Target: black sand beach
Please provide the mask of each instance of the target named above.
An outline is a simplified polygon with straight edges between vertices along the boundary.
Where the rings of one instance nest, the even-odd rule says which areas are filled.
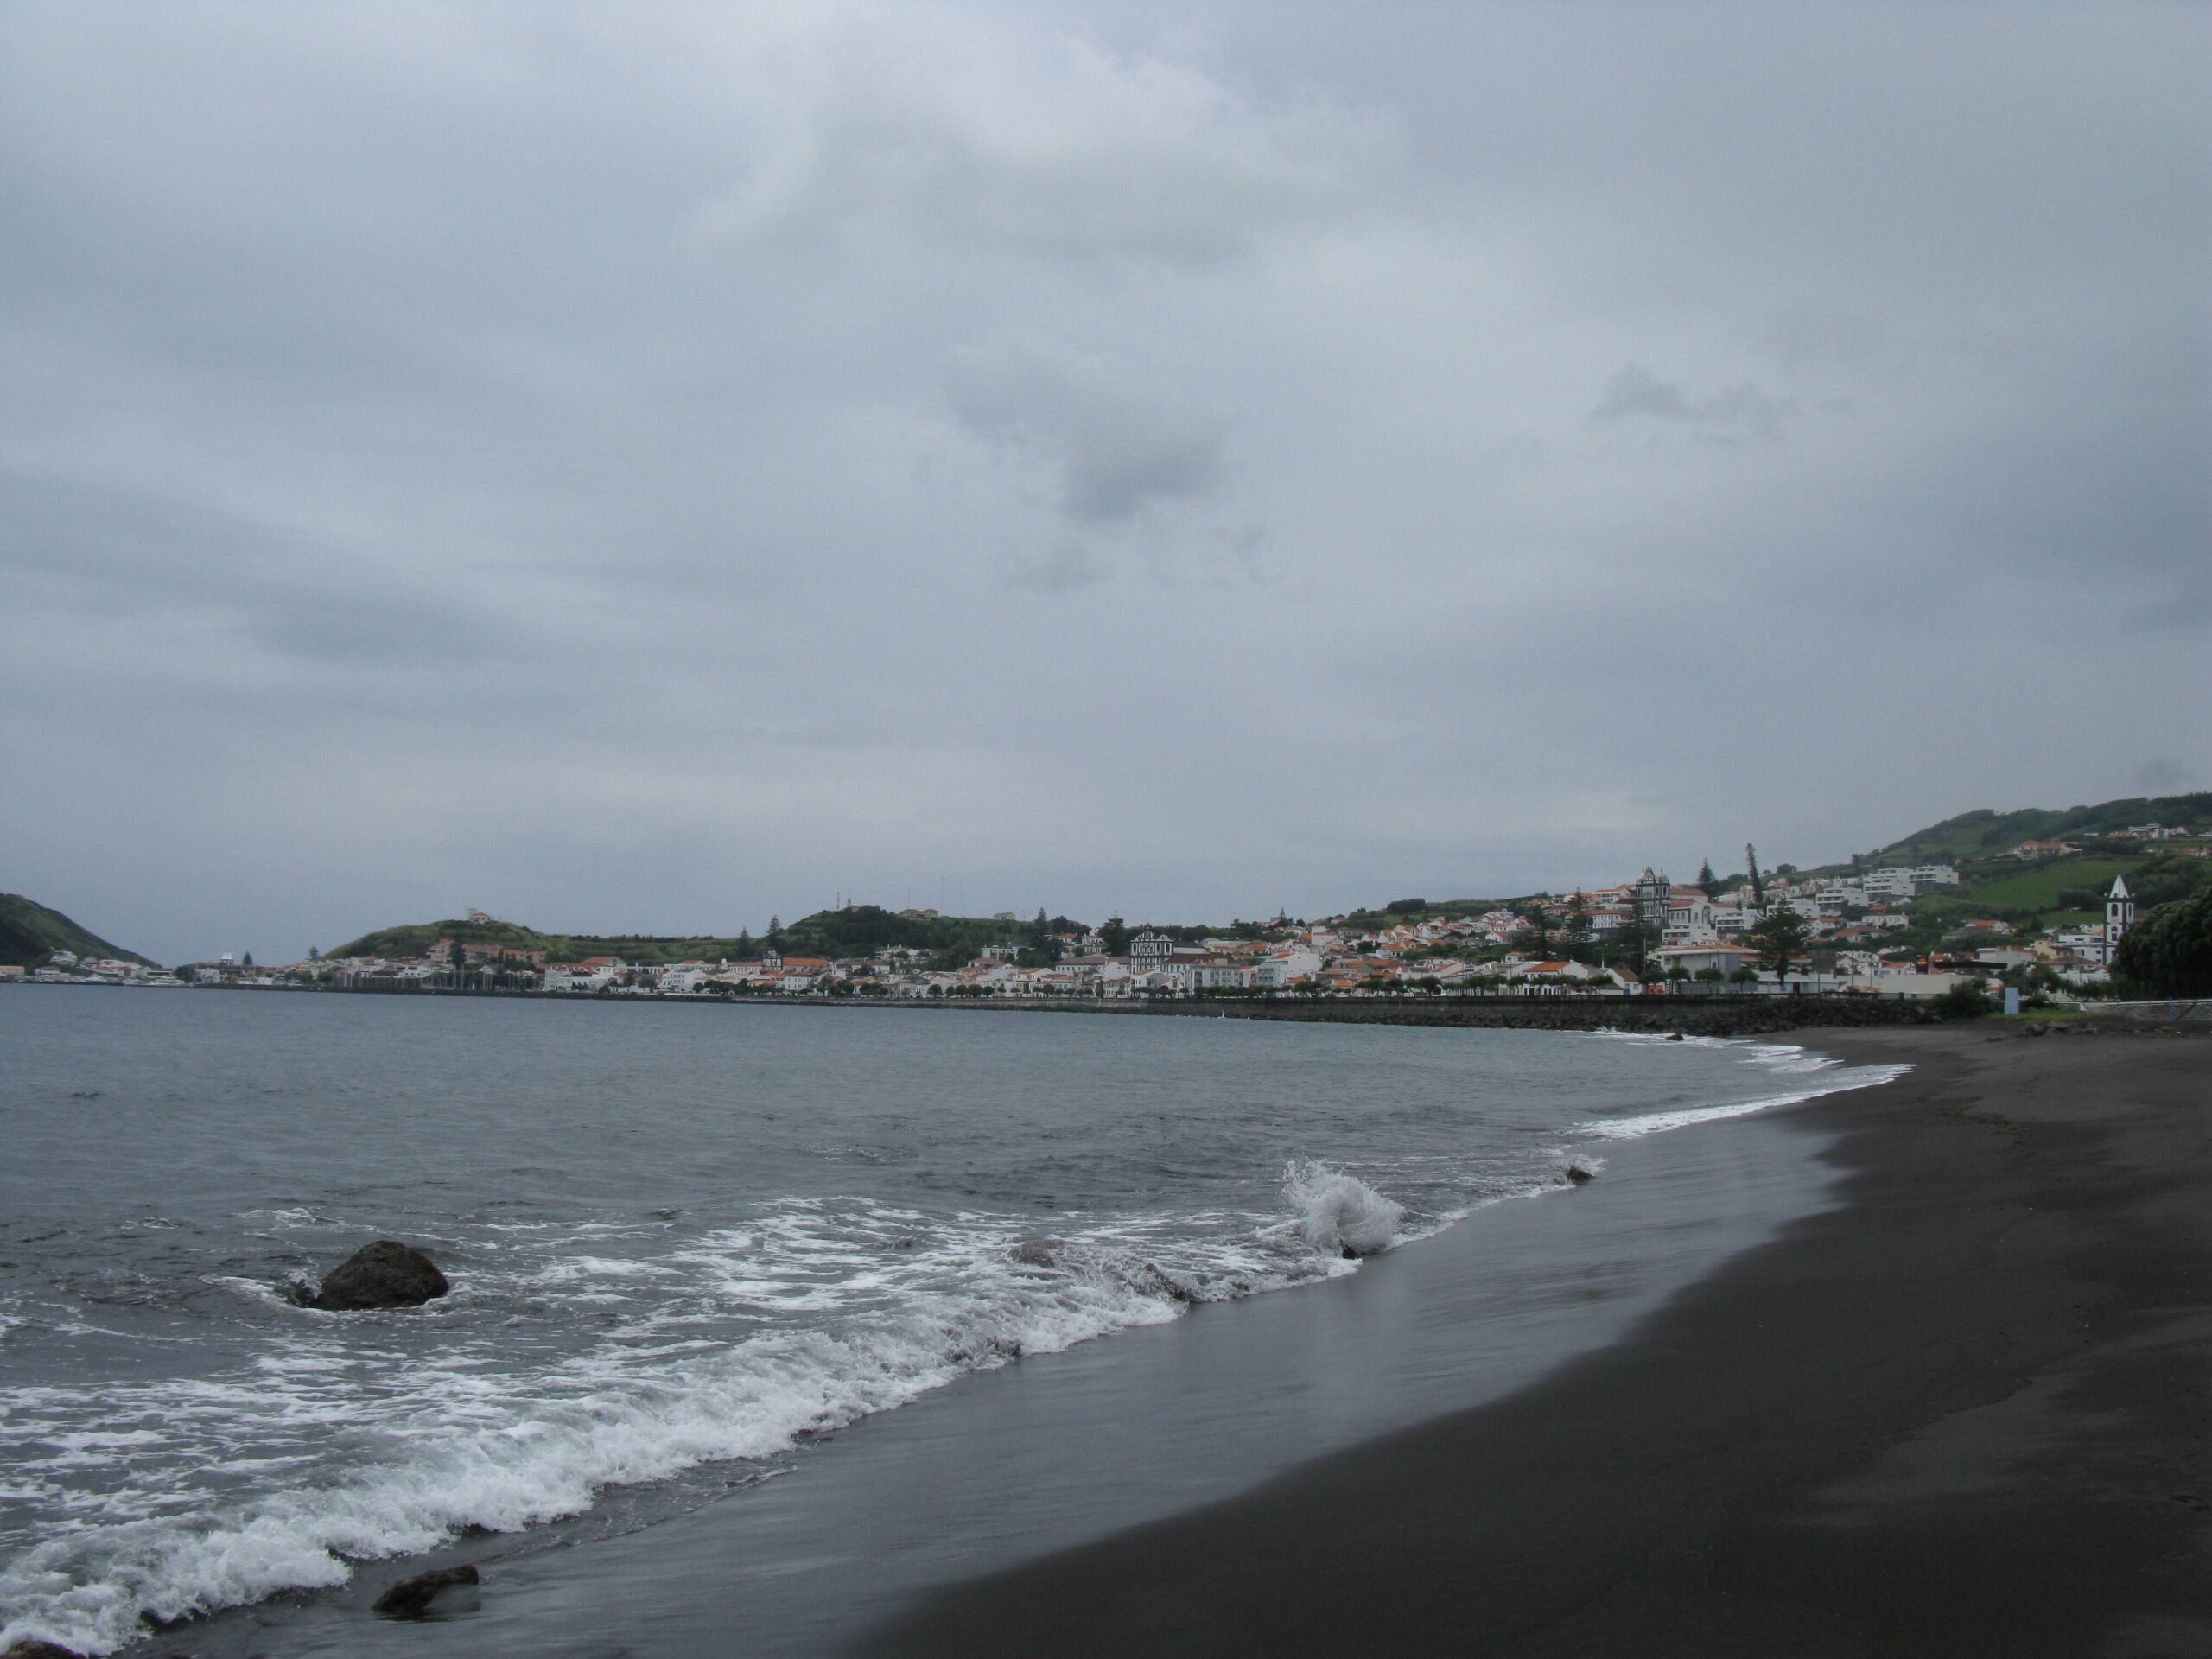
[[[2176,1035],[2005,1036],[1969,1027],[1803,1033],[1800,1041],[1854,1062],[1913,1061],[1905,1079],[1795,1108],[1807,1125],[1834,1133],[1847,1206],[1808,1217],[1679,1294],[1625,1343],[1582,1357],[1524,1392],[1305,1465],[1238,1497],[940,1592],[861,1644],[870,1656],[1341,1654],[1650,1655],[2088,1655],[2107,1659],[2212,1654],[2212,1376],[2207,1268],[2212,1042]]]

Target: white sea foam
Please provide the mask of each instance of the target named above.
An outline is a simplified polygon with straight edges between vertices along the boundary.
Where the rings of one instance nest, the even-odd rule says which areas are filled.
[[[1740,1102],[1588,1122],[1580,1126],[1581,1133],[1602,1139],[1630,1139],[1757,1113],[1823,1096],[1834,1093],[1887,1083],[1911,1070],[1910,1065],[1898,1064],[1834,1070],[1822,1086],[1802,1089]],[[1783,1062],[1774,1069],[1789,1071],[1827,1071],[1833,1062],[1820,1065],[1797,1065]]]
[[[1285,1198],[1296,1213],[1295,1230],[1314,1249],[1363,1255],[1385,1249],[1397,1241],[1405,1210],[1357,1178],[1311,1160],[1295,1160],[1287,1168],[1284,1184]]]
[[[909,1210],[793,1199],[652,1260],[524,1250],[511,1271],[480,1273],[471,1287],[480,1302],[557,1297],[560,1307],[624,1310],[589,1351],[517,1370],[486,1340],[461,1338],[428,1355],[377,1350],[364,1324],[345,1327],[272,1296],[255,1300],[285,1315],[287,1334],[243,1376],[107,1388],[99,1403],[102,1428],[57,1434],[50,1424],[59,1390],[0,1395],[0,1452],[29,1497],[55,1491],[41,1477],[144,1452],[146,1463],[98,1488],[69,1492],[48,1538],[0,1571],[1,1642],[36,1635],[87,1653],[108,1653],[142,1632],[143,1613],[165,1620],[345,1580],[352,1560],[433,1549],[465,1527],[508,1532],[584,1511],[604,1486],[661,1480],[706,1462],[772,1459],[802,1438],[900,1405],[967,1372],[1179,1315],[1190,1302],[1253,1294],[1352,1269],[1339,1251],[1380,1249],[1394,1240],[1402,1209],[1353,1177],[1317,1164],[1295,1166],[1284,1187],[1294,1214],[1274,1227],[1253,1216],[1116,1217],[1076,1231],[1046,1273],[1007,1259],[1020,1230],[1009,1218],[976,1215],[936,1222]],[[192,1486],[188,1472],[258,1465],[285,1468],[286,1489],[232,1503]],[[306,1469],[333,1444],[349,1449],[341,1463]],[[731,1341],[731,1319],[750,1313],[754,1332]]]

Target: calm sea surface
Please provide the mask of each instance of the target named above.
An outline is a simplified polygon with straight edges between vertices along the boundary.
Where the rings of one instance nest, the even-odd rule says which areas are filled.
[[[134,991],[0,987],[0,1625],[106,1652],[161,1621],[344,1582],[358,1561],[429,1551],[472,1529],[575,1541],[644,1528],[775,1475],[825,1432],[907,1403],[967,1374],[1184,1316],[1192,1308],[1361,1272],[1355,1255],[1429,1235],[1478,1206],[1558,1185],[1569,1161],[1601,1165],[1609,1143],[1824,1091],[1844,1080],[1789,1047],[1189,1019]],[[284,1292],[386,1236],[426,1249],[454,1281],[450,1296],[418,1310],[332,1315],[293,1306]]]

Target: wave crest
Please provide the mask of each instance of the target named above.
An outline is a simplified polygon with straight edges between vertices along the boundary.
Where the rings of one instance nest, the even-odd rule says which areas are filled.
[[[1297,1212],[1294,1230],[1316,1249],[1363,1256],[1383,1250],[1397,1241],[1404,1208],[1355,1177],[1317,1161],[1300,1160],[1287,1165],[1283,1186],[1286,1201]]]

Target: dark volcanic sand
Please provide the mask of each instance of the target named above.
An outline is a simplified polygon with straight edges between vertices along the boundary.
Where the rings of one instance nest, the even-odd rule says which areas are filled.
[[[1679,1295],[1625,1343],[1574,1362],[1523,1393],[1306,1465],[1237,1498],[941,1592],[861,1644],[875,1656],[1423,1655],[2212,1656],[2212,1315],[2207,1313],[2212,1040],[2169,1036],[2007,1036],[1974,1027],[1803,1033],[1807,1045],[1855,1062],[1915,1061],[1904,1080],[1796,1108],[1810,1124],[1838,1132],[1848,1207],[1808,1218]]]

